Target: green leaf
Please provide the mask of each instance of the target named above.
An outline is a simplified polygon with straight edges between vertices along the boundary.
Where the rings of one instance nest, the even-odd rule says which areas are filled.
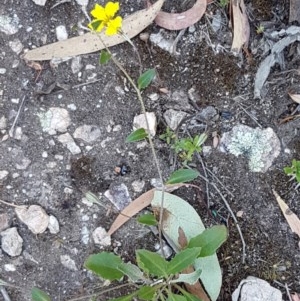
[[[156,294],[156,290],[157,290],[155,286],[142,286],[138,291],[138,297],[143,300],[152,300],[155,294]]]
[[[38,288],[34,287],[33,289],[32,287],[31,293],[31,297],[32,301],[51,301],[51,300],[48,294],[47,294],[43,291]]]
[[[127,136],[126,141],[127,142],[133,142],[142,140],[148,136],[148,135],[144,128],[140,128],[136,130],[129,135]]]
[[[95,32],[96,31],[97,31],[98,28],[102,22],[103,21],[96,19],[98,20],[93,20],[90,24]]]
[[[183,290],[182,293],[186,298],[187,301],[203,301],[201,300],[197,297]]]
[[[158,277],[162,277],[162,276],[166,277],[168,276],[167,271],[168,262],[159,255],[159,254],[145,250],[137,250],[136,253],[137,262],[139,267],[146,272]]]
[[[152,225],[157,225],[157,221],[154,215],[155,214],[144,214],[140,216],[139,216],[137,220],[138,220],[139,223],[151,226]]]
[[[141,90],[147,87],[151,82],[155,76],[156,74],[155,69],[150,69],[146,71],[139,77],[138,82],[138,88]]]
[[[111,58],[111,54],[107,51],[106,50],[102,50],[100,54],[100,58],[99,61],[101,65],[102,63],[102,65],[107,63],[110,59]]]
[[[108,301],[132,301],[132,299],[135,295],[136,297],[137,292],[135,292],[134,293],[124,296],[119,297],[117,298],[111,299]]]
[[[183,296],[175,294],[170,292],[169,294],[168,292],[168,296],[167,301],[187,301],[187,299]]]
[[[122,262],[118,267],[117,269],[130,278],[132,282],[137,282],[141,280],[145,280],[145,278],[142,272],[137,266],[130,263],[124,263]]]
[[[178,278],[176,279],[171,280],[170,283],[180,283],[182,282],[187,283],[191,285],[195,284],[198,280],[199,282],[199,278],[202,272],[203,271],[199,268],[194,271],[194,272],[187,274],[179,274]]]
[[[284,171],[287,175],[293,174],[293,169],[290,167],[286,167],[285,166]]]
[[[199,172],[193,169],[180,169],[172,173],[167,182],[167,184],[174,184],[188,182],[193,180],[199,176]]]
[[[218,248],[222,245],[222,243],[226,241],[228,235],[227,228],[223,225],[217,225],[203,231],[200,235],[199,235],[193,238],[189,241],[188,248],[200,247],[201,251],[199,257],[202,257],[209,256],[215,253]]]
[[[195,247],[197,248],[190,249],[186,249],[182,251],[175,255],[175,257],[169,262],[168,267],[168,275],[173,274],[173,275],[180,272],[184,269],[193,264],[195,260],[199,255],[201,250],[201,248]]]
[[[84,265],[87,269],[93,272],[99,276],[105,279],[112,280],[120,280],[124,274],[124,273],[119,270],[118,267],[123,263],[120,257],[108,252],[101,252],[103,253],[94,254],[89,256],[85,262]]]

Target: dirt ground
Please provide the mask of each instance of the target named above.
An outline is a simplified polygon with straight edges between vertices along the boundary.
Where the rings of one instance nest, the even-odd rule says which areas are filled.
[[[98,64],[99,53],[81,55],[81,68],[71,71],[72,59],[53,67],[48,61],[42,62],[43,71],[37,71],[27,65],[21,58],[22,51],[17,55],[8,43],[18,38],[26,50],[56,41],[55,28],[65,24],[69,37],[78,35],[78,21],[86,23],[85,17],[76,1],[67,2],[50,9],[57,2],[49,0],[44,7],[35,5],[31,0],[1,0],[0,14],[19,19],[16,33],[9,35],[0,31],[0,68],[5,68],[5,73],[0,75],[0,118],[4,116],[7,122],[0,131],[0,170],[9,172],[0,181],[0,200],[19,205],[39,205],[59,220],[60,232],[54,235],[47,231],[35,236],[17,217],[13,208],[0,203],[0,213],[8,218],[8,227],[16,227],[23,240],[22,255],[12,257],[0,250],[0,278],[23,289],[6,288],[11,300],[18,301],[30,300],[29,293],[31,287],[36,286],[48,292],[54,300],[68,300],[103,290],[103,283],[84,269],[83,264],[87,256],[100,250],[94,243],[91,234],[97,226],[109,228],[117,213],[96,205],[90,206],[83,202],[84,192],[90,191],[98,195],[106,207],[111,204],[103,195],[110,186],[125,183],[132,199],[151,188],[150,180],[158,177],[148,144],[125,144],[125,138],[132,130],[133,117],[142,111],[132,88],[112,63],[102,66]],[[192,204],[208,226],[220,223],[220,219],[213,217],[206,205],[208,200],[222,216],[228,218],[229,239],[218,252],[223,274],[223,284],[219,300],[231,300],[231,295],[241,280],[250,275],[262,278],[282,291],[284,300],[288,300],[284,284],[292,291],[300,292],[300,267],[299,238],[292,233],[272,193],[273,188],[282,196],[293,212],[300,216],[299,193],[282,170],[294,158],[299,159],[300,143],[300,118],[281,124],[277,121],[292,102],[288,95],[289,88],[299,86],[300,76],[299,41],[284,50],[284,70],[277,64],[272,70],[264,87],[262,99],[253,99],[254,80],[259,64],[266,55],[261,46],[267,38],[265,34],[256,34],[256,27],[262,22],[274,31],[287,28],[289,1],[246,1],[251,29],[249,48],[251,55],[243,53],[238,58],[230,53],[232,35],[228,25],[228,13],[215,3],[208,5],[207,16],[185,32],[178,42],[176,56],[136,36],[133,40],[139,50],[144,68],[156,68],[158,76],[155,81],[143,94],[147,111],[156,113],[158,128],[154,142],[165,179],[179,165],[173,164],[173,156],[168,145],[157,137],[167,129],[163,116],[166,110],[172,108],[186,112],[191,118],[210,106],[216,110],[217,117],[207,121],[206,127],[209,137],[204,145],[212,147],[202,157],[205,166],[219,178],[224,187],[209,174],[208,178],[217,184],[229,203],[234,213],[244,212],[238,219],[246,244],[246,263],[242,263],[242,244],[236,228],[220,196],[210,187],[207,195],[205,182],[199,178],[193,182],[204,191],[201,195],[188,188],[180,189],[177,193]],[[216,131],[220,137],[238,124],[273,129],[281,142],[281,152],[266,173],[250,172],[246,159],[222,152],[213,146],[212,133]],[[54,107],[67,109],[71,122],[64,133],[72,134],[80,125],[92,125],[100,131],[99,137],[91,142],[74,139],[81,153],[73,153],[59,140],[60,132],[52,134],[43,131],[39,116]],[[112,246],[107,248],[127,260],[134,261],[134,250],[143,247],[153,250],[158,238],[132,220],[112,236]],[[121,44],[111,49],[134,78],[138,77],[139,66],[130,44]],[[121,14],[126,14],[144,7],[144,1],[121,1]],[[181,1],[166,1],[165,10],[184,10],[192,3],[182,5]],[[222,25],[216,33],[210,28],[211,16],[219,13],[222,17]],[[113,169],[120,164],[125,164],[131,168],[124,176],[116,175]],[[205,124],[199,122],[188,127],[192,134],[205,131]],[[8,136],[24,97],[24,102],[15,125],[19,132],[13,137]],[[66,254],[76,263],[73,269],[65,267],[60,260]],[[143,31],[150,34],[159,32],[160,28],[154,24]],[[144,182],[141,192],[131,185],[134,181]],[[203,174],[203,167],[196,158],[192,164]],[[178,32],[165,31],[166,38],[176,38]],[[91,10],[96,1],[90,0],[87,10]],[[181,136],[188,125],[183,125],[179,130]],[[159,88],[166,88],[170,93],[161,93]],[[119,296],[123,290],[108,296]],[[94,78],[99,80],[94,83],[87,83]],[[103,295],[96,300],[106,300]],[[48,89],[55,82],[54,89]],[[256,121],[247,114],[256,117]]]

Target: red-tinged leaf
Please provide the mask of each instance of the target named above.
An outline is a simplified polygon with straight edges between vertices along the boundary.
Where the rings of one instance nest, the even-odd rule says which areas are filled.
[[[155,20],[156,23],[161,27],[165,28],[169,30],[180,30],[188,27],[194,24],[200,20],[204,14],[206,10],[207,0],[197,0],[197,1],[192,8],[182,13],[168,13],[161,11],[157,16]]]
[[[300,301],[300,295],[296,293],[292,294],[291,295],[291,299],[294,301]]]

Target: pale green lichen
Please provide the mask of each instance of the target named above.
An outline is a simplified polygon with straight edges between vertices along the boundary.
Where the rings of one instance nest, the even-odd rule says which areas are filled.
[[[228,147],[229,152],[237,156],[241,155],[246,156],[249,160],[249,169],[255,172],[260,172],[264,167],[264,163],[263,158],[264,154],[269,153],[272,149],[271,145],[268,142],[268,137],[266,133],[260,129],[253,129],[250,131],[238,131],[232,138]]]

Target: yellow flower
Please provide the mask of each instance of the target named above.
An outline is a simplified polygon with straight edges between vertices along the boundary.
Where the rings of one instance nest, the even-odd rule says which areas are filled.
[[[94,20],[90,23],[88,25],[89,28],[97,32],[103,31],[101,30],[106,27],[106,35],[112,35],[117,34],[122,26],[122,17],[119,16],[115,17],[115,14],[118,12],[119,8],[119,2],[108,2],[104,7],[96,3],[94,8],[91,12],[91,14],[94,18]]]

